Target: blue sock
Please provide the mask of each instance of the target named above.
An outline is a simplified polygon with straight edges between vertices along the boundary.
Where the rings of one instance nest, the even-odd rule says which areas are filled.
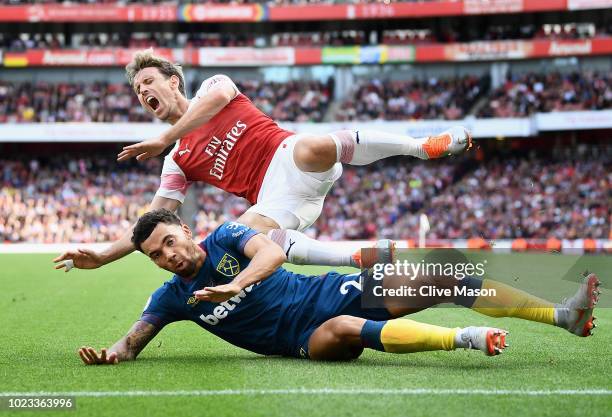
[[[457,282],[457,287],[467,287],[467,289],[481,290],[483,283],[481,279],[471,277],[467,277]],[[466,307],[471,308],[478,297],[476,296],[457,296],[454,301],[454,304]]]
[[[381,351],[385,351],[384,347],[381,341],[381,332],[387,321],[377,321],[367,320],[363,327],[361,331],[361,339],[364,347]]]

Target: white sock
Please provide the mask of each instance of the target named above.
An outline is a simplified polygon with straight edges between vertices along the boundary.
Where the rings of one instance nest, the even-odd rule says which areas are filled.
[[[268,237],[280,246],[287,255],[288,262],[300,265],[316,265],[339,266],[355,266],[350,250],[336,246],[329,243],[324,243],[310,238],[300,232],[293,230],[279,229],[275,229],[268,232]]]
[[[458,328],[454,338],[455,347],[456,349],[461,348],[468,348],[470,347],[469,343],[470,339],[468,333],[467,328]]]
[[[415,138],[405,135],[392,134],[384,132],[365,130],[354,131],[346,130],[344,131],[338,131],[330,134],[336,145],[337,151],[337,160],[340,162],[355,165],[366,165],[378,160],[392,156],[401,155],[413,156],[422,159],[430,159],[423,147],[428,138]]]

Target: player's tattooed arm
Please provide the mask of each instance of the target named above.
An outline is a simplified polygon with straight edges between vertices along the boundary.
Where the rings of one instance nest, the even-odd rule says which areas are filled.
[[[115,364],[119,362],[133,360],[155,336],[160,331],[157,327],[140,319],[132,327],[125,336],[118,341],[109,349],[102,348],[99,354],[94,348],[82,346],[78,352],[81,359],[86,365],[103,364]]]

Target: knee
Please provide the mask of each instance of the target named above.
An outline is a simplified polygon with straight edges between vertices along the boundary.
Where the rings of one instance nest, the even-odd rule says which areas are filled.
[[[316,341],[311,340],[310,353],[310,357],[314,360],[335,361],[352,360],[358,358],[364,350],[360,337],[360,334],[363,323],[363,319],[359,319],[351,316],[338,316],[324,324],[324,332],[319,334]]]
[[[345,346],[346,349],[343,356],[343,359],[356,359],[363,351],[363,346],[361,340],[361,328],[362,330],[364,320],[352,316],[344,315],[343,316],[339,316],[334,320],[330,329],[330,332],[335,341],[338,345]]]
[[[306,172],[323,172],[329,170],[335,164],[337,159],[336,153],[336,146],[333,140],[327,135],[321,136],[310,136],[303,138],[296,143],[294,150],[294,159],[298,168]]]

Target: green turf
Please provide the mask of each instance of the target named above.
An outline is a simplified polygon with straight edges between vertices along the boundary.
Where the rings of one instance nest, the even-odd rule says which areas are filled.
[[[0,274],[0,392],[63,391],[204,390],[239,389],[332,388],[467,388],[537,390],[562,389],[612,389],[611,371],[612,357],[612,310],[600,309],[597,314],[600,327],[594,338],[582,339],[552,327],[510,319],[493,319],[459,308],[433,309],[411,317],[421,321],[450,326],[493,325],[509,329],[511,346],[503,356],[492,358],[473,351],[439,352],[399,355],[368,351],[358,360],[348,363],[318,363],[296,359],[266,358],[231,346],[190,323],[178,323],[167,327],[143,352],[138,360],[114,366],[88,367],[80,362],[75,350],[82,345],[109,346],[125,332],[138,317],[149,295],[168,275],[137,254],[96,271],[73,271],[67,274],[52,269],[51,255],[0,255],[2,270]],[[122,416],[176,416],[203,415],[228,416],[350,416],[354,415],[419,416],[559,415],[594,416],[610,415],[612,396],[555,396],[537,397],[521,396],[345,395],[256,395],[193,397],[77,398],[77,412],[18,412],[13,415]],[[301,272],[321,272],[324,268],[299,268]],[[521,263],[524,259],[507,255],[511,261]]]

